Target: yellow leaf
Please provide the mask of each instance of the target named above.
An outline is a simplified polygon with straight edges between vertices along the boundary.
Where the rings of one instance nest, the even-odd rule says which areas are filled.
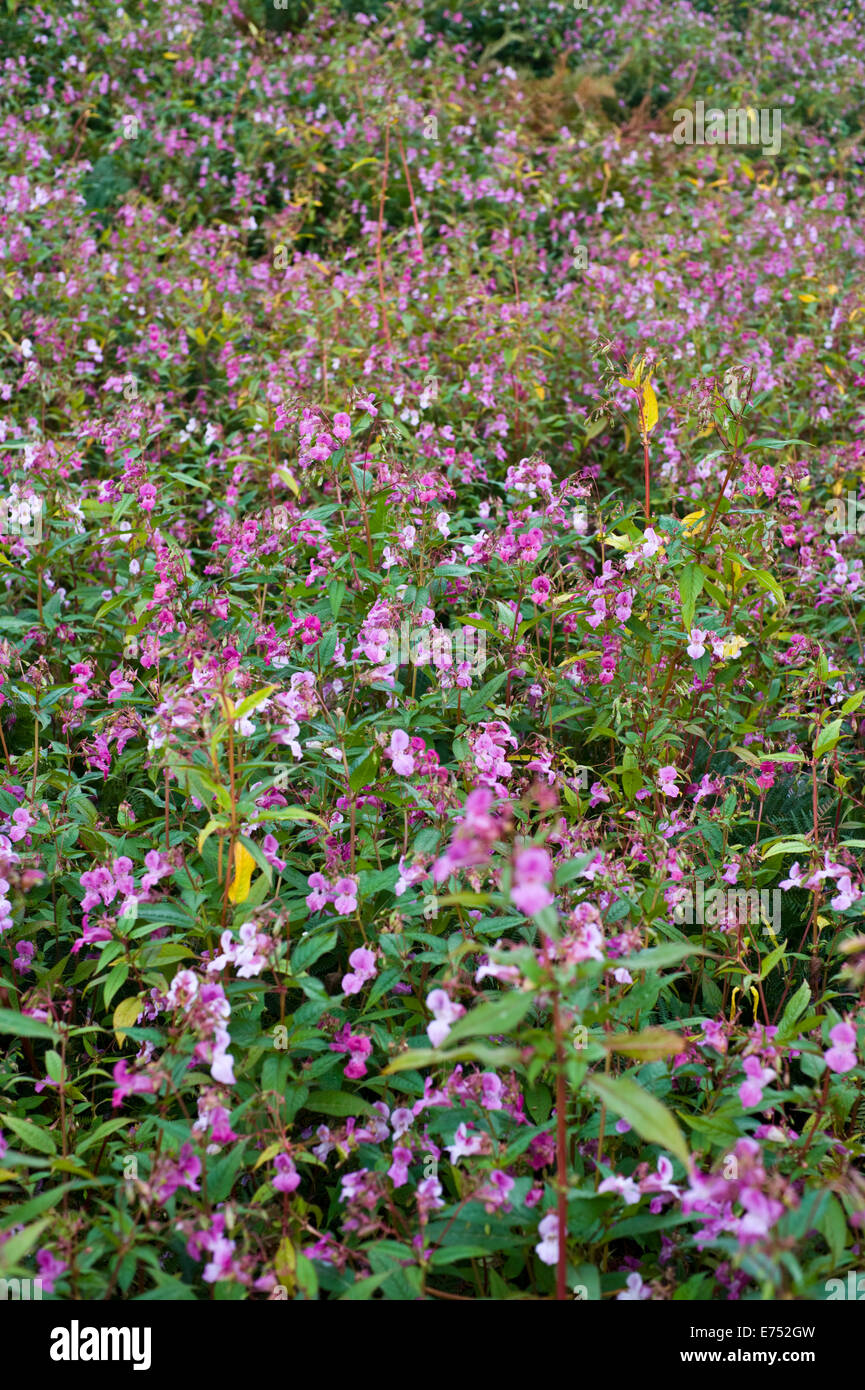
[[[253,1171],[263,1164],[269,1161],[279,1153],[284,1151],[285,1145],[282,1140],[277,1140],[266,1147],[259,1157],[254,1166]]]
[[[239,842],[234,844],[234,855],[233,859],[234,875],[228,891],[228,899],[236,905],[242,903],[249,897],[251,877],[257,862],[247,849]]]
[[[734,659],[738,657],[743,649],[750,644],[742,637],[735,635],[724,641],[722,654],[723,658],[730,658]]]
[[[799,294],[799,298],[802,303],[812,303],[817,301],[817,296],[810,294]]]
[[[647,380],[643,386],[643,412],[645,433],[650,433],[657,423],[659,416],[657,399],[651,382]]]
[[[285,1236],[281,1241],[274,1259],[274,1269],[281,1284],[287,1287],[289,1292],[293,1291],[296,1284],[297,1252],[289,1237]]]
[[[534,389],[539,400],[543,402],[545,398],[545,388],[539,383],[534,383]]]
[[[118,1031],[122,1028],[133,1027],[142,1009],[141,999],[136,995],[124,999],[116,1006],[113,1016],[113,1026],[119,1048],[128,1040],[126,1035]]]
[[[281,480],[294,492],[295,496],[299,496],[300,490],[296,480],[290,470],[286,468],[278,468],[276,471]]]
[[[690,536],[696,534],[701,530],[706,509],[702,508],[694,512],[690,513],[683,518],[683,524],[685,528],[685,535]]]
[[[629,268],[635,268],[639,263],[641,257],[641,253],[639,250],[635,250],[629,255],[628,264]]]

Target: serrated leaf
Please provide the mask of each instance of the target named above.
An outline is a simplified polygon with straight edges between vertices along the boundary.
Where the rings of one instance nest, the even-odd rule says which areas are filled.
[[[689,632],[693,625],[697,600],[702,590],[705,576],[700,566],[696,564],[685,564],[679,572],[679,590],[681,602],[683,626]]]
[[[647,1142],[658,1144],[676,1156],[688,1167],[690,1160],[686,1142],[674,1116],[662,1102],[645,1090],[629,1077],[616,1078],[603,1075],[594,1075],[587,1078],[584,1084],[614,1113],[626,1120]]]
[[[818,758],[835,748],[840,738],[843,719],[839,718],[830,722],[820,733],[814,745],[814,757]]]
[[[57,1151],[53,1136],[45,1129],[36,1125],[31,1122],[6,1113],[2,1119],[1,1127],[10,1129],[27,1147],[44,1154],[55,1156]]]
[[[362,1097],[341,1091],[320,1091],[311,1093],[304,1103],[303,1109],[336,1117],[344,1117],[371,1114],[373,1110],[371,1103]]]
[[[59,1037],[57,1029],[46,1023],[14,1010],[0,1009],[0,1034],[11,1034],[23,1037],[49,1039],[56,1042]]]
[[[452,1026],[445,1041],[449,1049],[452,1044],[464,1038],[505,1034],[512,1030],[525,1016],[534,1003],[532,995],[514,991],[492,1001],[476,1006]]]
[[[807,855],[811,853],[812,846],[802,838],[790,838],[777,841],[769,845],[763,852],[761,856],[762,860],[786,854]]]

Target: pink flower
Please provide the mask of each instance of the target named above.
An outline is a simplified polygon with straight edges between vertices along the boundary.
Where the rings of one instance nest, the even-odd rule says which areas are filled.
[[[332,891],[329,883],[322,874],[317,872],[310,875],[308,879],[308,886],[312,890],[306,897],[307,906],[311,912],[321,911],[327,904]]]
[[[351,432],[351,422],[349,416],[344,412],[339,412],[334,416],[333,427],[333,433],[339,441],[344,443],[350,438]]]
[[[272,1182],[274,1189],[290,1194],[299,1186],[301,1180],[293,1160],[290,1156],[283,1154],[277,1154],[273,1163],[277,1173]]]
[[[666,797],[674,798],[680,794],[677,784],[676,786],[677,770],[674,765],[670,765],[660,767],[657,775],[659,788]]]
[[[551,589],[551,583],[548,577],[544,575],[534,577],[531,584],[533,602],[540,607],[547,603]]]
[[[156,1086],[151,1077],[138,1073],[130,1073],[125,1059],[121,1058],[114,1066],[113,1073],[115,1087],[112,1097],[112,1108],[118,1108],[123,1102],[127,1095],[155,1092]]]
[[[634,1301],[651,1299],[651,1290],[649,1286],[645,1285],[639,1272],[634,1272],[628,1275],[626,1282],[626,1289],[617,1295],[617,1301],[625,1301],[630,1300]]]
[[[484,1152],[487,1145],[486,1137],[482,1134],[469,1134],[466,1124],[462,1122],[457,1129],[452,1143],[446,1146],[452,1164],[456,1163],[461,1157],[468,1156]]]
[[[374,952],[366,948],[361,947],[353,951],[348,959],[353,971],[343,976],[342,983],[342,989],[344,993],[351,995],[359,993],[364,983],[374,978],[377,973],[376,961]]]
[[[339,879],[334,888],[334,908],[339,915],[349,915],[357,911],[357,899],[358,883],[355,877],[351,876]]]
[[[543,1263],[549,1266],[557,1265],[559,1254],[559,1221],[556,1213],[549,1213],[542,1218],[539,1224],[538,1233],[541,1238],[540,1242],[534,1246],[535,1252]]]
[[[830,1038],[833,1044],[824,1054],[824,1060],[828,1068],[835,1073],[844,1074],[850,1071],[857,1065],[856,1046],[857,1039],[856,1030],[852,1025],[846,1022],[842,1022],[834,1026],[830,1033]]]
[[[510,892],[511,899],[520,910],[528,916],[534,915],[553,903],[554,899],[547,886],[552,881],[552,864],[548,851],[537,847],[531,847],[517,852],[514,863],[514,878]]]
[[[690,639],[687,648],[688,655],[693,659],[696,660],[703,656],[705,652],[705,640],[708,634],[705,630],[694,627],[690,631]]]
[[[788,878],[780,882],[780,889],[787,890],[797,888],[804,887],[804,882],[798,861],[793,863],[790,869]]]
[[[757,1057],[752,1054],[744,1058],[743,1067],[748,1079],[740,1085],[738,1093],[743,1107],[757,1106],[762,1100],[764,1086],[775,1079],[775,1075],[772,1069],[763,1067]]]
[[[42,1282],[42,1291],[48,1293],[53,1293],[55,1280],[61,1277],[65,1270],[69,1267],[68,1263],[58,1258],[48,1248],[42,1248],[37,1253],[37,1261],[39,1269],[39,1277]]]
[[[345,1024],[343,1028],[338,1032],[330,1046],[330,1050],[338,1052],[346,1052],[350,1054],[350,1060],[343,1073],[348,1079],[359,1079],[366,1075],[366,1060],[372,1052],[372,1041],[362,1034],[352,1034],[349,1025]]]
[[[393,1160],[387,1174],[392,1180],[395,1187],[400,1187],[408,1181],[408,1166],[412,1158],[412,1153],[411,1149],[397,1145],[393,1151]]]
[[[427,1006],[434,1016],[434,1021],[427,1026],[427,1031],[432,1047],[439,1048],[450,1032],[451,1025],[459,1019],[465,1012],[465,1008],[451,1000],[443,989],[433,989],[427,997]]]
[[[502,1098],[504,1091],[503,1084],[495,1073],[488,1072],[481,1075],[481,1102],[484,1107],[489,1110],[502,1108]]]
[[[439,1209],[445,1205],[442,1199],[442,1188],[438,1179],[431,1177],[419,1182],[416,1193],[419,1212],[423,1218],[430,1210]]]
[[[854,888],[850,875],[845,873],[840,876],[836,882],[837,893],[831,900],[830,906],[837,911],[843,911],[854,904],[861,895],[858,888]]]
[[[388,750],[394,771],[400,776],[411,776],[415,770],[415,759],[408,751],[410,743],[409,735],[405,731],[398,729],[392,733]]]

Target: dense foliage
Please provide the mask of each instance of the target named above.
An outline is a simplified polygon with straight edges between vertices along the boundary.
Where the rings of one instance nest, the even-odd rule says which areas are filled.
[[[5,0],[2,41],[0,428],[0,939],[0,1278],[36,1276],[56,1298],[822,1299],[861,1262],[863,1122],[865,652],[859,625],[865,553],[865,297],[863,291],[865,12],[853,5],[613,3],[347,5]],[[781,149],[674,141],[675,110],[696,104],[779,113]]]

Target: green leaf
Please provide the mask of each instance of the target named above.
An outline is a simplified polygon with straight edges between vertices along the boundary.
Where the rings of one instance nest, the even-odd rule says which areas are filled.
[[[8,1271],[17,1265],[28,1253],[38,1240],[45,1228],[53,1223],[56,1218],[49,1216],[39,1220],[12,1235],[0,1245],[0,1270]]]
[[[847,1221],[842,1207],[837,1198],[831,1193],[819,1223],[819,1228],[826,1239],[832,1255],[835,1267],[837,1267],[843,1255],[847,1241],[848,1229]]]
[[[30,1017],[14,1010],[0,1009],[0,1033],[11,1034],[22,1037],[47,1039],[56,1042],[60,1039],[57,1029],[44,1022]]]
[[[242,719],[267,700],[273,691],[277,689],[276,685],[272,684],[262,688],[246,697],[235,709],[235,720]]]
[[[372,1294],[390,1277],[391,1271],[387,1270],[358,1280],[350,1286],[345,1292],[340,1295],[339,1301],[365,1301],[371,1298]]]
[[[301,940],[295,948],[291,955],[291,972],[296,977],[309,968],[319,957],[332,949],[338,938],[338,933],[334,931],[321,931]]]
[[[683,566],[679,573],[679,588],[682,610],[683,627],[689,632],[693,624],[697,600],[702,590],[704,581],[704,575],[700,565],[690,563]]]
[[[780,1021],[777,1036],[779,1043],[788,1040],[788,1036],[809,1005],[811,997],[811,990],[808,982],[804,981],[787,1003]]]
[[[379,763],[379,753],[377,748],[373,748],[350,773],[349,783],[351,791],[357,793],[375,781]]]
[[[8,1127],[27,1147],[44,1154],[55,1156],[57,1151],[53,1137],[47,1130],[32,1123],[12,1115],[6,1114],[2,1120],[2,1127]]]
[[[786,951],[786,940],[773,950],[772,950],[762,963],[759,977],[761,981],[765,979],[783,957]]]
[[[110,1007],[111,1001],[116,993],[124,984],[129,974],[129,966],[126,961],[122,961],[113,967],[104,985],[104,1005],[107,1011]]]
[[[818,758],[835,748],[841,736],[840,732],[843,724],[843,719],[840,718],[832,721],[821,731],[814,746],[814,757]]]
[[[646,1091],[629,1077],[617,1078],[599,1074],[586,1078],[585,1084],[611,1111],[627,1121],[647,1142],[659,1144],[677,1157],[687,1166],[689,1162],[689,1153],[684,1137],[674,1116],[662,1102]]]
[[[684,943],[672,942],[643,950],[627,957],[627,965],[629,970],[661,969],[679,962],[688,957],[709,954],[705,949],[695,943],[688,942]]]
[[[303,1108],[318,1113],[338,1117],[344,1117],[371,1114],[373,1110],[371,1103],[362,1097],[341,1091],[319,1091],[312,1093],[304,1103]]]
[[[802,838],[787,838],[770,843],[763,851],[761,856],[763,860],[781,855],[791,854],[798,855],[807,855],[811,854],[812,846]]]
[[[514,991],[472,1009],[452,1026],[446,1040],[448,1047],[460,1039],[477,1036],[487,1036],[509,1033],[526,1015],[534,1002],[533,995]]]

